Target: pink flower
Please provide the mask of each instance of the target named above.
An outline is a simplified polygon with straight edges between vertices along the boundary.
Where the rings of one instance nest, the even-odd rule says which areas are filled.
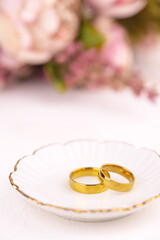
[[[99,17],[93,22],[94,26],[106,39],[105,43],[101,47],[100,49],[93,47],[89,49],[84,49],[82,43],[79,42],[71,44],[67,49],[59,54],[56,59],[59,64],[64,64],[66,71],[64,77],[66,84],[70,87],[75,86],[80,87],[84,86],[93,87],[99,87],[105,85],[109,85],[117,89],[122,85],[121,79],[124,83],[128,78],[131,72],[132,60],[132,53],[125,30],[120,26],[114,22],[105,18]]]
[[[101,57],[104,62],[108,62],[109,64],[115,68],[120,69],[126,74],[130,71],[132,64],[132,51],[127,34],[124,28],[117,24],[111,20],[109,20],[104,17],[97,17],[94,22],[94,26],[100,33],[104,35],[106,39],[106,43],[102,46],[101,53]]]
[[[94,20],[93,25],[96,30],[104,36],[106,40],[100,48],[92,47],[88,49],[85,49],[82,42],[78,41],[73,43],[66,49],[56,56],[55,60],[58,66],[60,77],[65,83],[68,88],[83,87],[93,88],[97,88],[106,86],[116,90],[126,87],[130,88],[133,93],[138,96],[142,93],[146,94],[150,100],[154,101],[157,96],[157,92],[154,88],[150,88],[144,83],[143,79],[139,73],[133,70],[133,58],[132,49],[126,33],[124,29],[119,25],[113,21],[109,20],[104,17],[99,17]]]
[[[4,52],[12,58],[19,62],[23,64],[39,64],[44,63],[48,61],[56,54],[61,50],[62,50],[70,44],[76,35],[78,28],[79,23],[80,1],[78,0],[13,0],[7,0],[3,1],[0,1],[0,45]]]
[[[146,5],[147,1],[145,0],[97,0],[86,0],[86,4],[87,2],[93,9],[102,14],[105,15],[116,18],[126,18],[132,16],[136,14],[143,9]]]

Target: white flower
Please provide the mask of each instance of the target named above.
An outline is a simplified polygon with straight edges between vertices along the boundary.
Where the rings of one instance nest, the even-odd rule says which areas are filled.
[[[48,61],[57,53],[62,50],[72,42],[76,35],[78,28],[79,24],[80,2],[79,0],[7,0],[3,1],[0,1],[0,46],[4,52],[9,55],[18,62],[26,64],[39,64],[44,63]]]

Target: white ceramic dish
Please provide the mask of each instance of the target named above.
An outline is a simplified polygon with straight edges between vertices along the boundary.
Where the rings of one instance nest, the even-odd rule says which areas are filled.
[[[160,162],[159,155],[153,151],[145,149],[140,149],[136,148],[131,145],[121,142],[109,141],[103,142],[99,142],[92,140],[82,140],[78,141],[73,141],[62,145],[60,144],[52,144],[41,148],[35,151],[32,155],[24,157],[17,162],[12,173],[10,174],[9,178],[12,185],[19,193],[31,202],[37,205],[43,209],[48,210],[62,217],[83,221],[100,221],[113,219],[128,215],[129,214],[140,209],[156,198],[160,197]],[[68,178],[70,172],[76,168],[85,167],[98,167],[107,162],[121,165],[129,169],[134,173],[136,180],[134,187],[131,191],[123,193],[115,192],[111,190],[97,194],[83,194],[76,192],[70,188]],[[94,182],[95,178],[91,180]]]

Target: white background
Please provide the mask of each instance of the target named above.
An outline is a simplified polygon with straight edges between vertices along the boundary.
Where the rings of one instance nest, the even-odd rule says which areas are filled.
[[[159,227],[160,217],[160,200],[155,200],[153,203],[142,210],[127,217],[117,220],[108,222],[90,223],[76,222],[58,217],[51,213],[42,210],[30,204],[12,188],[9,182],[8,177],[18,159],[24,155],[30,154],[34,149],[52,142],[64,142],[73,139],[80,139],[85,138],[103,140],[122,140],[136,145],[150,148],[155,150],[160,153],[160,99],[154,105],[148,101],[145,97],[137,98],[128,91],[117,93],[108,90],[88,91],[75,91],[66,93],[62,95],[56,94],[48,83],[44,82],[29,81],[14,86],[0,93],[0,240],[31,240],[36,239],[40,240],[44,239],[48,240],[55,239],[104,239],[106,238],[110,240],[115,239],[122,240],[134,239],[156,240],[160,239],[160,231]]]

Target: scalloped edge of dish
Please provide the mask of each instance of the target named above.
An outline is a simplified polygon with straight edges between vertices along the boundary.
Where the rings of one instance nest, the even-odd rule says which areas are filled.
[[[100,141],[88,139],[83,139],[79,140],[73,140],[63,143],[64,144],[58,143],[52,143],[41,147],[35,150],[32,154],[24,156],[18,160],[14,167],[14,171],[12,171],[9,175],[9,180],[12,186],[22,195],[28,199],[41,206],[49,207],[52,208],[60,210],[68,211],[78,213],[100,213],[115,212],[126,211],[124,212],[130,211],[136,208],[139,208],[156,199],[160,197],[160,193],[155,196],[148,199],[142,202],[131,206],[132,207],[122,208],[101,209],[93,210],[91,209],[87,210],[71,208],[69,208],[53,205],[48,203],[44,203],[30,196],[21,190],[18,185],[15,184],[12,177],[12,174],[16,172],[18,167],[19,162],[23,160],[23,159],[34,155],[39,151],[50,146],[57,145],[65,145],[76,142],[81,141],[92,141],[97,142],[102,144],[115,142],[116,143],[122,143],[130,146],[134,148],[137,148],[133,145],[126,142],[120,141]],[[145,148],[139,148],[140,149],[144,149],[153,152],[160,158],[160,155],[155,151],[151,149]]]

